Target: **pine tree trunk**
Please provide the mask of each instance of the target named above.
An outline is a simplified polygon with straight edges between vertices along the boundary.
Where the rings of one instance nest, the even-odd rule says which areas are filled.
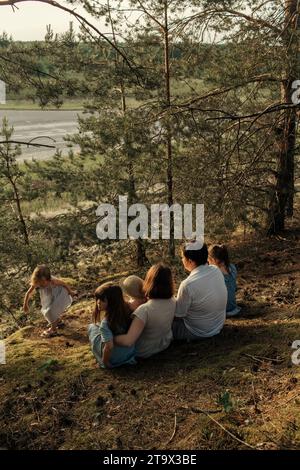
[[[129,205],[133,204],[137,202],[136,186],[135,184],[134,171],[133,166],[131,161],[129,160],[128,166],[129,180],[129,188],[128,201]],[[148,261],[148,259],[146,255],[145,243],[143,239],[139,238],[135,240],[136,246],[136,262],[138,267],[143,267]]]
[[[128,199],[129,205],[133,204],[137,202],[137,197],[134,170],[133,164],[129,155],[127,155],[128,164],[129,186],[129,190]],[[136,246],[136,262],[138,267],[143,267],[148,261],[146,254],[145,244],[142,239],[135,240]],[[125,118],[127,109],[126,94],[125,84],[122,78],[120,83],[121,89],[121,106],[124,119]],[[108,12],[112,30],[114,44],[117,46],[117,41],[115,33],[114,24],[111,15],[110,3],[108,0]],[[119,57],[115,59],[115,63],[117,69],[117,62],[118,64]],[[125,134],[125,143],[127,139]]]
[[[19,194],[18,190],[14,182],[10,177],[10,181],[13,189],[14,194],[14,198],[16,205],[18,217],[22,234],[23,234],[24,241],[27,246],[29,246],[29,237],[27,228],[25,220],[23,216]]]
[[[165,0],[164,3],[165,20],[164,29],[164,53],[165,59],[164,64],[165,86],[165,95],[166,107],[169,109],[171,105],[171,87],[170,64],[170,50],[169,35],[168,12],[168,2]],[[167,122],[165,127],[166,135],[166,148],[167,170],[167,182],[168,204],[170,208],[174,203],[173,194],[173,160],[172,137],[171,126],[167,115]],[[174,224],[174,214],[170,212],[170,229],[169,252],[170,257],[174,258],[175,256]]]
[[[293,216],[294,192],[294,159],[296,139],[297,116],[295,108],[286,109],[281,128],[279,148],[277,173],[274,191],[271,197],[269,209],[269,215],[267,223],[267,231],[269,235],[278,233],[284,230],[286,216]],[[285,0],[285,18],[283,38],[284,42],[287,63],[281,89],[281,97],[282,103],[287,103],[292,104],[292,98],[293,90],[292,85],[294,80],[298,79],[297,75],[298,69],[297,57],[298,53],[298,41],[297,37],[298,23],[298,0]]]
[[[136,203],[138,198],[137,198],[135,178],[134,171],[133,163],[132,163],[130,155],[127,155],[128,164],[127,168],[128,170],[129,182],[128,201],[129,205]],[[136,262],[138,267],[143,267],[148,261],[146,254],[145,243],[140,237],[135,241],[136,247]],[[126,114],[126,95],[124,82],[122,80],[121,85],[121,101],[123,117],[125,118]],[[126,142],[126,135],[125,140]]]

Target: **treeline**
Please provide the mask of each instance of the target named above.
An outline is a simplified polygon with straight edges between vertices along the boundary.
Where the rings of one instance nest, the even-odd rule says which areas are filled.
[[[4,32],[0,37],[0,54],[3,60],[12,65],[10,77],[7,83],[7,100],[31,100],[43,106],[48,105],[37,94],[37,88],[27,80],[22,83],[19,82],[18,66],[22,65],[30,71],[31,77],[37,78],[46,84],[49,76],[58,77],[60,72],[60,68],[53,57],[53,53],[47,46],[47,41],[15,41]],[[180,41],[176,44],[173,44],[170,50],[170,59],[176,63],[185,60],[185,52],[188,46],[189,54],[194,54],[201,58],[198,64],[190,68],[189,79],[202,80],[210,78],[210,70],[216,57],[225,57],[230,46],[226,43],[214,44],[194,42],[186,43]],[[73,29],[73,23],[69,23],[71,28],[63,45],[71,50],[75,45],[77,53],[84,57],[94,56],[101,63],[114,58],[114,52],[109,44],[102,40],[100,47],[92,42],[88,43],[77,39]],[[164,60],[160,52],[159,40],[153,34],[153,37],[140,37],[133,43],[126,44],[126,40],[118,44],[124,50],[131,47],[138,48],[141,42],[145,41],[145,47],[151,47],[151,52],[156,59],[156,65],[162,65]],[[89,98],[88,89],[61,90],[61,96],[55,103],[59,109],[64,100],[72,98]],[[78,80],[84,81],[87,77],[85,73],[70,65],[66,73],[71,74]],[[48,37],[52,34],[51,29],[48,28]]]

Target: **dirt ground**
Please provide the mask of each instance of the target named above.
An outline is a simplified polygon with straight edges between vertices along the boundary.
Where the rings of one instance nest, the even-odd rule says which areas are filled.
[[[98,369],[89,349],[86,332],[93,306],[92,300],[83,296],[72,307],[65,317],[66,325],[59,336],[51,339],[41,339],[40,334],[44,325],[42,319],[34,320],[32,324],[16,331],[7,338],[7,364],[0,367],[0,447],[8,449],[245,449],[300,449],[300,366],[292,364],[293,342],[300,339],[300,269],[299,244],[300,226],[298,213],[283,236],[272,240],[252,235],[234,237],[229,244],[233,260],[239,268],[238,302],[242,307],[242,315],[227,321],[223,331],[218,337],[191,344],[172,344],[167,351],[137,365],[110,371]],[[177,285],[183,277],[179,268],[176,272]]]

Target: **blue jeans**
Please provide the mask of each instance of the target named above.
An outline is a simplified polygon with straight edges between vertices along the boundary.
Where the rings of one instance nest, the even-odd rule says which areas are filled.
[[[88,327],[88,334],[91,347],[91,349],[97,362],[101,365],[102,363],[102,355],[101,336],[99,326],[100,325],[90,324]]]

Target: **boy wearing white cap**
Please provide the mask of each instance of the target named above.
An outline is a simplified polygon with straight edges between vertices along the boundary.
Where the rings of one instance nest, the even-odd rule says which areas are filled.
[[[193,340],[217,335],[222,330],[226,317],[227,289],[224,280],[224,276],[218,267],[207,264],[208,258],[208,250],[206,245],[197,240],[185,244],[182,250],[182,261],[185,268],[190,274],[181,284],[179,288],[177,297],[175,319],[173,323],[173,333],[174,339],[183,340]]]

